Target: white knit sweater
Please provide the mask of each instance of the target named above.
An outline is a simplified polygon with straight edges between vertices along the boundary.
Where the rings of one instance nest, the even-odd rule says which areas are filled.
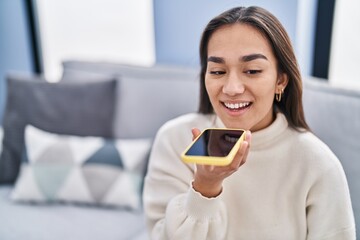
[[[167,123],[159,131],[155,140],[144,187],[144,206],[151,239],[158,240],[166,239],[199,240],[211,239],[218,240],[224,239],[245,240],[257,239],[262,240],[272,239],[276,240],[309,239],[344,240],[355,239],[355,225],[346,177],[340,162],[327,146],[311,133],[307,132],[301,133],[289,128],[286,119],[283,114],[278,113],[275,121],[265,129],[252,133],[252,138],[250,152],[246,162],[239,170],[224,181],[222,194],[215,198],[205,198],[191,187],[195,166],[181,162],[180,155],[192,140],[191,128],[196,127],[201,130],[207,127],[224,127],[223,123],[214,115],[190,114],[182,116]]]

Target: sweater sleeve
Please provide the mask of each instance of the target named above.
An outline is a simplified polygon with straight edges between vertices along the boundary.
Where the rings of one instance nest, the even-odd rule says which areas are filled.
[[[150,159],[148,171],[145,181],[143,197],[147,224],[151,239],[195,239],[199,240],[206,239],[225,239],[227,227],[227,218],[226,209],[220,196],[213,198],[205,198],[191,187],[191,183],[193,179],[193,169],[188,165],[183,163],[180,158],[180,154],[179,150],[185,148],[187,143],[181,143],[181,137],[171,136],[176,133],[160,131],[155,139]],[[177,145],[171,142],[177,140]],[[191,141],[191,135],[187,136]],[[175,146],[181,146],[177,150]]]
[[[308,240],[351,240],[356,239],[355,234],[355,226],[349,191],[345,174],[339,161],[320,176],[319,176],[311,188],[307,200],[307,209],[306,207],[308,230]]]

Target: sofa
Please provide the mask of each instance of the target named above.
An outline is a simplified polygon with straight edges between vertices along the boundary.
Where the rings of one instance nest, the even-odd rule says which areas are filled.
[[[313,78],[307,78],[304,82],[304,92],[303,101],[306,120],[313,132],[328,145],[337,156],[341,162],[347,177],[355,218],[357,240],[360,239],[360,143],[359,139],[360,135],[360,89],[347,89],[339,87],[331,86],[328,82],[323,79]]]
[[[0,226],[0,240],[83,239],[148,239],[141,204],[141,190],[131,187],[136,182],[134,178],[143,177],[146,171],[146,164],[152,141],[159,127],[166,121],[184,113],[196,111],[198,103],[198,83],[196,70],[181,67],[155,66],[151,68],[108,63],[98,63],[75,61],[69,61],[63,63],[64,69],[62,79],[57,83],[48,83],[40,76],[30,76],[12,72],[7,78],[7,100],[3,123],[3,145],[0,161],[0,215],[2,219]],[[62,166],[55,166],[45,161],[52,159],[64,160],[68,153],[64,147],[64,143],[78,146],[71,153],[78,159],[76,164],[61,162]],[[64,166],[72,170],[61,184],[69,186],[58,191],[59,179],[58,173],[53,170],[54,166],[60,172],[64,172]],[[108,163],[101,165],[96,159],[96,155],[81,157],[89,160],[80,160],[81,151],[98,152]],[[85,149],[91,147],[99,148],[99,139],[106,139],[106,143],[116,140],[116,149],[108,144],[104,151],[97,151]],[[85,194],[91,193],[99,198],[100,191],[110,185],[105,201],[95,201]],[[34,157],[32,150],[39,148],[48,148],[48,159]],[[110,182],[108,177],[118,174],[125,181]],[[118,151],[124,166],[115,166],[117,160],[114,151]],[[43,146],[56,139],[60,141],[63,136],[62,145]],[[56,187],[60,197],[51,195]],[[27,151],[27,161],[22,154],[24,147]],[[47,194],[39,196],[39,189]],[[77,176],[72,173],[81,171]],[[93,177],[86,180],[86,175]],[[113,188],[118,188],[116,195]],[[24,162],[32,163],[24,166]],[[45,169],[48,173],[40,172]],[[95,189],[100,183],[104,184]],[[84,179],[78,180],[84,175]]]
[[[157,65],[150,67],[133,66],[115,63],[71,60],[63,62],[63,75],[60,83],[48,83],[41,77],[10,74],[7,79],[7,103],[0,135],[3,139],[0,160],[0,215],[2,219],[0,226],[0,239],[10,240],[27,239],[148,239],[141,202],[142,185],[152,141],[159,127],[166,121],[179,115],[197,110],[199,94],[198,69],[176,66],[167,66]],[[360,91],[342,89],[331,86],[323,79],[307,78],[304,83],[304,105],[306,118],[314,133],[329,145],[342,162],[348,179],[356,221],[360,223],[360,143],[357,139],[360,135]],[[72,162],[64,162],[65,156],[73,156]],[[56,165],[48,159],[59,159]]]

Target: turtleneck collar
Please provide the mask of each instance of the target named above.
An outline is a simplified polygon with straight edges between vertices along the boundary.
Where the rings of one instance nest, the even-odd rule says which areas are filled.
[[[265,128],[252,133],[251,148],[254,149],[261,148],[264,144],[269,143],[273,141],[283,133],[288,127],[288,123],[286,118],[283,113],[277,112],[276,117],[272,124]],[[225,128],[225,126],[219,117],[215,116],[214,126],[218,128]]]

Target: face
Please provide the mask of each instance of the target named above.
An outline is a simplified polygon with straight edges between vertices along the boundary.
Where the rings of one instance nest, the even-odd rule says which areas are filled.
[[[274,119],[273,110],[273,104],[275,93],[279,93],[281,89],[285,89],[287,82],[287,78],[286,74],[280,74],[277,70],[277,61],[268,40],[254,27],[244,24],[237,23],[229,26],[225,26],[215,31],[209,39],[208,48],[208,57],[207,68],[205,76],[205,84],[210,100],[215,112],[220,118],[226,127],[248,129],[255,131],[262,129],[270,125]]]

